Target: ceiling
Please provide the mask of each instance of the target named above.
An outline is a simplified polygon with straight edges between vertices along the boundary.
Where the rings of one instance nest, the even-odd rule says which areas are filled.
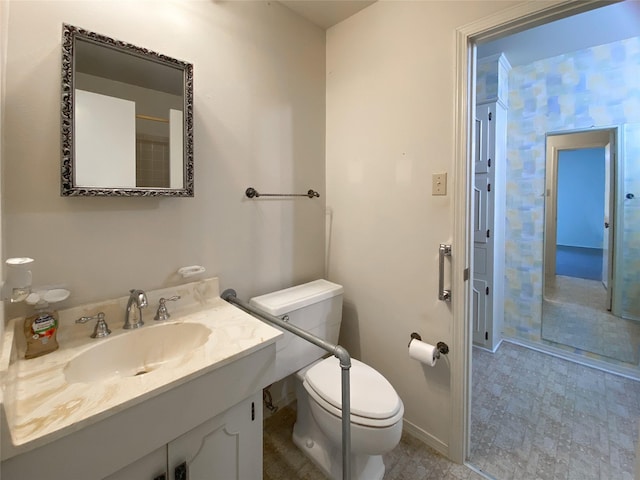
[[[626,0],[534,28],[490,42],[478,45],[478,58],[504,52],[512,66],[523,65],[534,61],[559,55],[640,35],[640,0]],[[280,3],[325,30],[342,21],[374,3],[376,0],[279,0]]]
[[[531,63],[540,59],[553,57],[558,55],[634,37],[640,36],[640,2],[633,0],[626,0],[547,24],[490,42],[478,45],[477,57],[481,58],[503,52],[513,67]]]
[[[316,25],[326,30],[330,27],[342,21],[375,2],[375,0],[280,0],[279,2]]]

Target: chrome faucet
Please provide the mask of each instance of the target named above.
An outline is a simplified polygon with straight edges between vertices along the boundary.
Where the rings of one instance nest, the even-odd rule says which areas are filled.
[[[142,308],[147,307],[148,303],[146,295],[144,291],[136,289],[132,289],[130,292],[130,296],[127,304],[125,316],[125,322],[123,328],[126,329],[133,329],[138,328],[144,325],[142,317]]]
[[[77,319],[75,321],[76,324],[82,324],[86,323],[91,320],[97,320],[95,328],[93,332],[90,336],[92,338],[103,338],[111,334],[111,331],[108,326],[105,320],[105,315],[103,312],[99,312],[96,316],[84,316]]]
[[[171,316],[168,311],[166,304],[167,301],[176,301],[181,298],[178,294],[169,298],[165,298],[163,297],[159,299],[159,304],[156,315],[155,314],[154,320],[158,321],[159,320],[168,320]]]

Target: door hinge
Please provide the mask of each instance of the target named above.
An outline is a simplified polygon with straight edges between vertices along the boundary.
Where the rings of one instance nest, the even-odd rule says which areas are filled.
[[[492,119],[492,112],[489,112],[488,115],[488,120],[491,121]]]
[[[463,271],[463,280],[465,281],[469,280],[470,274],[470,270],[469,268],[465,268]]]
[[[485,332],[485,340],[488,340],[488,332]]]
[[[488,238],[490,238],[490,229],[487,229],[486,236]]]
[[[489,168],[490,166],[491,168],[491,158],[488,158],[487,164]]]
[[[489,182],[487,185],[487,192],[491,192],[491,185]]]
[[[251,421],[254,421],[255,419],[255,404],[253,401],[251,404]]]
[[[489,288],[487,285],[486,290],[486,295],[489,295]]]

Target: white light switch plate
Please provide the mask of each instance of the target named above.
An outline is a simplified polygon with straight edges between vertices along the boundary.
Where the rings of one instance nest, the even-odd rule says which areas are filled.
[[[446,195],[447,187],[447,173],[439,173],[437,174],[433,174],[432,179],[432,195]]]

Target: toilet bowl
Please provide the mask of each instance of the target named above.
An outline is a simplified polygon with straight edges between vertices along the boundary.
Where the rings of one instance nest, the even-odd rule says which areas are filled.
[[[327,475],[335,479],[342,479],[342,435],[341,368],[336,357],[322,358],[327,352],[285,330],[284,338],[276,343],[275,375],[267,383],[272,383],[295,373],[297,405],[297,416],[293,434],[293,443]],[[390,383],[378,371],[354,358],[350,370],[351,480],[381,480],[385,470],[382,455],[392,450],[399,443],[402,431],[403,403]],[[250,304],[272,315],[286,319],[290,323],[306,330],[331,343],[337,344],[342,314],[343,287],[325,280],[317,280],[308,283],[252,298]]]
[[[404,406],[394,389],[382,375],[371,367],[353,358],[350,372],[350,391],[351,471],[352,479],[382,480],[385,470],[382,455],[392,450],[400,442]],[[296,393],[298,405],[297,417],[293,433],[293,441],[324,473],[332,478],[342,478],[342,448],[341,369],[336,357],[328,357],[296,373]]]

